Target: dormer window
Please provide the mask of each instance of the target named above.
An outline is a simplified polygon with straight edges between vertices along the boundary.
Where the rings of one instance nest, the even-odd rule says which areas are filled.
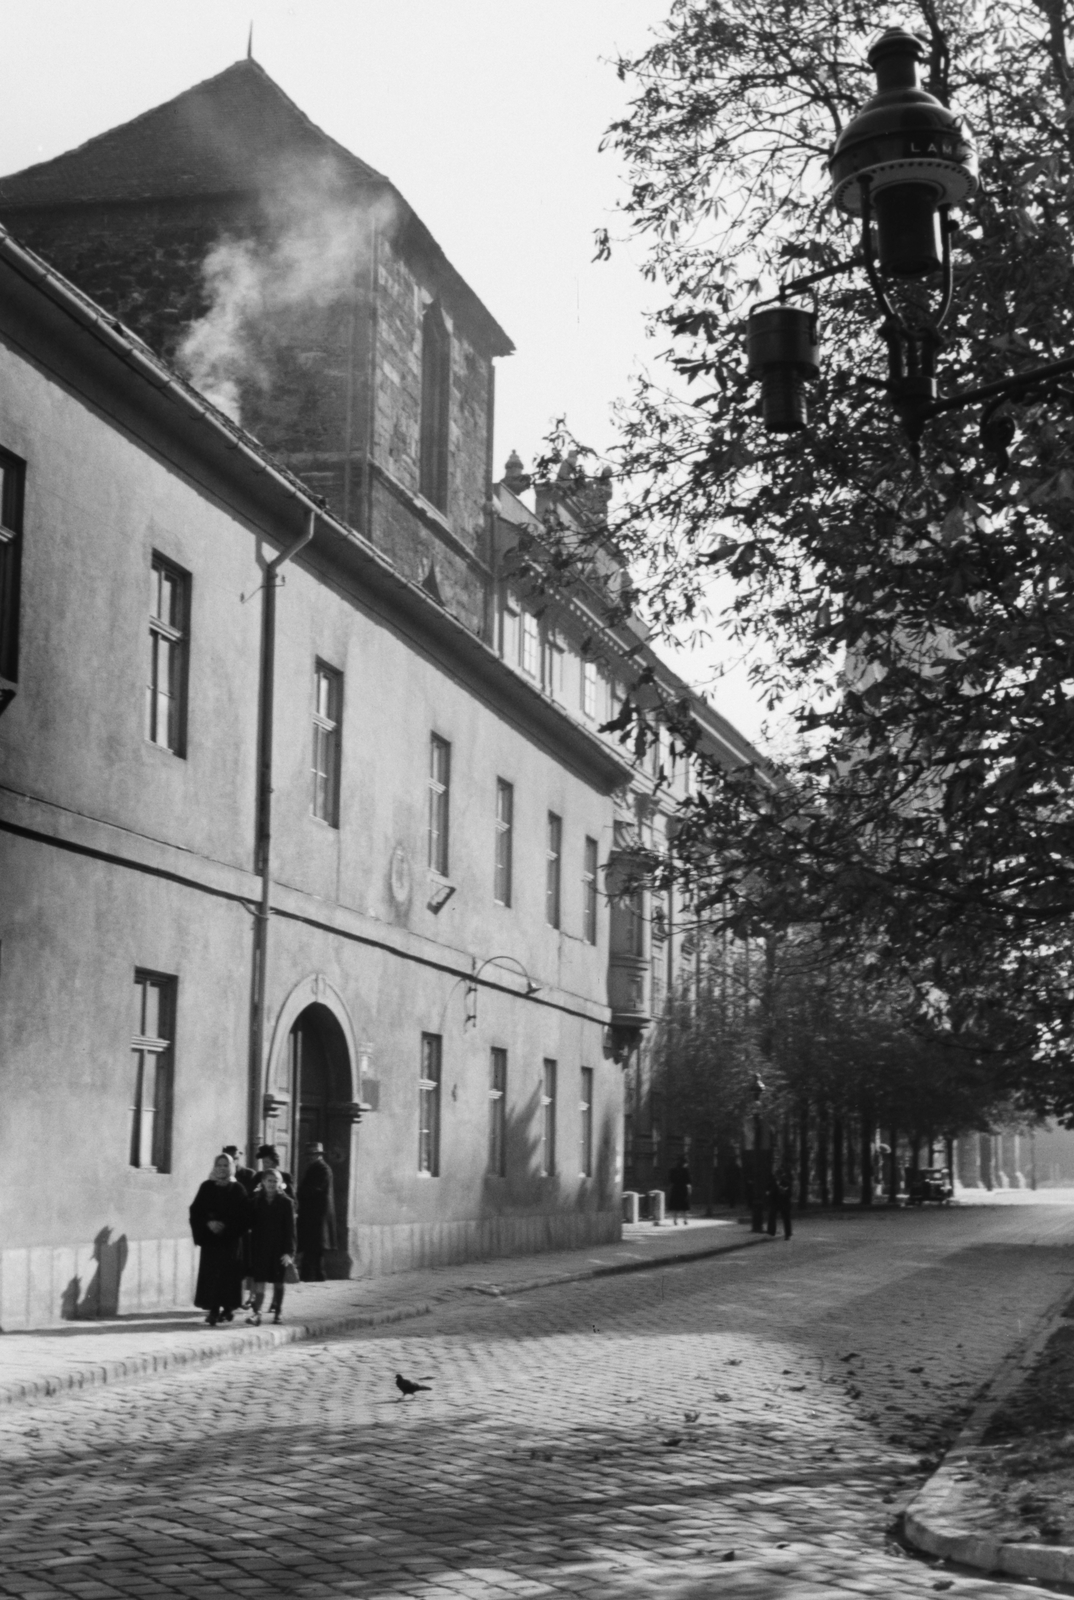
[[[437,509],[447,512],[451,357],[451,336],[438,302],[432,302],[425,310],[422,326],[422,371],[420,437],[420,493]]]

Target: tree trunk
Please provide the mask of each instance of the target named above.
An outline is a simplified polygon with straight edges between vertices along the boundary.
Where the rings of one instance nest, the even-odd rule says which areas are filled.
[[[800,1111],[798,1130],[799,1193],[798,1198],[799,1208],[803,1210],[807,1208],[809,1203],[810,1163],[810,1134],[808,1104],[803,1104]]]
[[[889,1130],[890,1151],[889,1160],[889,1171],[888,1204],[895,1207],[898,1203],[899,1185],[898,1141],[898,1130],[895,1126]]]
[[[853,1119],[848,1117],[845,1123],[845,1182],[848,1187],[854,1186],[856,1180],[855,1139],[854,1134]]]
[[[827,1207],[831,1200],[829,1180],[829,1114],[826,1106],[821,1106],[818,1111],[816,1137],[816,1157],[818,1188],[822,1207]]]
[[[874,1126],[870,1107],[864,1106],[860,1116],[860,1138],[861,1182],[860,1205],[864,1208],[872,1207],[874,1192],[873,1157]]]
[[[832,1120],[832,1204],[836,1207],[841,1207],[844,1203],[844,1128],[842,1116],[835,1116]]]

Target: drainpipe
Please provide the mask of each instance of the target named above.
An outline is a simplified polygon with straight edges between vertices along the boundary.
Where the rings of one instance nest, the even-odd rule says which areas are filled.
[[[263,1114],[263,1064],[272,878],[271,844],[272,824],[272,782],[276,596],[280,569],[313,540],[317,512],[308,511],[306,528],[296,541],[267,564],[263,589],[263,612],[260,675],[260,717],[258,747],[258,783],[256,867],[261,877],[260,902],[254,918],[253,974],[249,1050],[249,1082],[247,1152],[248,1157],[259,1143]]]

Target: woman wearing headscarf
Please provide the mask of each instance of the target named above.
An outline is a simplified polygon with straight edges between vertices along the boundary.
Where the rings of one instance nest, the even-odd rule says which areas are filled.
[[[235,1309],[242,1304],[243,1241],[250,1224],[250,1201],[243,1186],[235,1179],[235,1163],[228,1154],[222,1153],[215,1158],[211,1175],[199,1188],[190,1209],[190,1221],[194,1242],[201,1251],[194,1304],[207,1312],[206,1323],[214,1326],[222,1319],[231,1321]]]
[[[270,1281],[274,1287],[270,1310],[275,1324],[280,1322],[285,1288],[285,1271],[295,1258],[295,1214],[293,1201],[283,1190],[281,1174],[274,1167],[265,1167],[252,1202],[250,1249],[251,1270],[254,1281],[252,1305],[248,1323],[260,1325],[266,1286]]]

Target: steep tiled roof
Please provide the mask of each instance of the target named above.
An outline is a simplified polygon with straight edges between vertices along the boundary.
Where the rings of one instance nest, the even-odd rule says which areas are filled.
[[[241,60],[216,76],[181,93],[178,97],[53,159],[0,179],[0,202],[5,208],[73,203],[176,198],[261,190],[277,181],[281,162],[335,158],[341,174],[366,183],[388,181],[316,127],[254,60]]]

